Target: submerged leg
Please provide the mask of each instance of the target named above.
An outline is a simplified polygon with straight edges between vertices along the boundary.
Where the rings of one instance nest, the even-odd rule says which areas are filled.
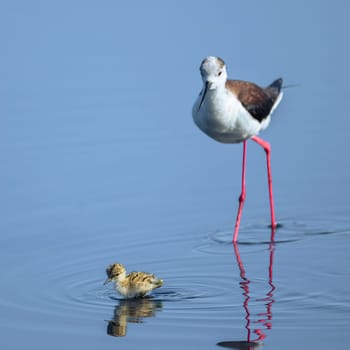
[[[247,141],[245,139],[243,142],[243,150],[242,171],[242,187],[241,194],[239,198],[239,205],[236,220],[233,238],[233,242],[237,242],[240,223],[242,212],[244,202],[246,197],[245,184],[246,163],[246,145]]]
[[[275,218],[274,203],[273,199],[272,182],[271,165],[270,156],[271,148],[269,143],[256,136],[254,136],[250,138],[260,145],[264,150],[266,154],[267,168],[268,181],[269,193],[270,204],[271,222],[271,241],[275,240],[274,239],[275,230],[277,226]]]

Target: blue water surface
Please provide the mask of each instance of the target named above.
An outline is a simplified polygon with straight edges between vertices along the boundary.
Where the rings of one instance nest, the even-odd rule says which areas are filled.
[[[350,219],[350,160],[347,141],[350,124],[348,22],[349,4],[344,1],[236,1],[166,2],[158,0],[123,2],[14,0],[0,2],[0,34],[2,45],[0,60],[0,253],[0,344],[2,349],[137,349],[218,349],[222,347],[237,349],[327,349],[345,346],[350,325],[349,269]],[[232,245],[231,240],[240,187],[242,145],[224,145],[211,140],[197,129],[192,120],[191,107],[201,88],[199,63],[207,55],[216,55],[225,59],[230,77],[252,81],[264,86],[281,76],[286,86],[283,99],[268,129],[260,135],[272,145],[272,163],[276,213],[281,226],[276,233],[276,244],[270,244],[269,209],[264,152],[253,142],[248,143],[247,166],[247,193],[238,245]],[[164,280],[164,286],[142,300],[122,300],[110,285],[104,286],[106,265],[119,261],[130,270],[150,271]]]

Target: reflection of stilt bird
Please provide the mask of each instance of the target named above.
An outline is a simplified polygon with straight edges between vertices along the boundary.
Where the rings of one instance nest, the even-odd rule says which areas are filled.
[[[127,323],[142,323],[144,318],[151,317],[155,317],[157,311],[162,310],[162,305],[161,301],[155,301],[151,299],[144,298],[140,299],[120,300],[119,305],[115,307],[113,319],[108,322],[107,330],[107,334],[113,336],[125,336],[127,329]]]
[[[122,264],[116,263],[115,264],[109,265],[106,270],[107,278],[104,284],[114,281],[116,286],[116,290],[123,296],[127,298],[131,298],[144,297],[146,294],[154,289],[161,287],[163,283],[163,280],[157,278],[152,274],[147,273],[143,272],[133,272],[126,274],[125,268]]]
[[[246,272],[239,252],[238,245],[234,242],[234,250],[238,267],[239,267],[241,280],[240,286],[243,290],[242,294],[245,298],[243,304],[246,315],[246,323],[245,327],[247,330],[247,340],[241,341],[225,341],[217,343],[217,345],[229,348],[243,350],[254,350],[258,349],[263,345],[262,341],[266,338],[266,334],[264,333],[262,328],[258,328],[253,329],[253,333],[258,337],[252,341],[251,319],[251,314],[249,309],[250,295],[250,288],[249,288],[251,281],[246,276]],[[266,330],[270,330],[272,327],[272,306],[274,302],[273,294],[275,290],[275,287],[273,283],[273,273],[274,251],[275,248],[273,244],[270,244],[269,251],[270,252],[268,269],[269,275],[268,283],[271,287],[264,298],[254,300],[265,304],[266,310],[265,312],[257,314],[260,318],[256,323],[263,326]]]

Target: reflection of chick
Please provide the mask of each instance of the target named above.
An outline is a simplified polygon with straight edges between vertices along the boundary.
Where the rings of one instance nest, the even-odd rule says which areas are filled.
[[[156,311],[161,309],[162,305],[160,301],[155,302],[154,300],[150,299],[133,299],[129,300],[121,300],[119,304],[114,311],[114,318],[108,322],[107,330],[107,334],[114,336],[126,336],[127,324],[128,322],[135,323],[141,323],[143,318],[150,317],[155,317]]]
[[[125,316],[124,318],[120,318],[115,320],[110,320],[108,323],[107,330],[107,334],[113,336],[117,337],[121,337],[126,335],[127,326],[127,322]]]
[[[123,296],[127,298],[133,298],[142,297],[154,289],[161,287],[164,281],[156,278],[153,274],[142,272],[132,272],[126,275],[126,271],[123,265],[118,263],[114,263],[116,264],[109,265],[106,270],[106,273],[108,277],[105,282],[105,284],[110,282],[115,281],[117,291]]]

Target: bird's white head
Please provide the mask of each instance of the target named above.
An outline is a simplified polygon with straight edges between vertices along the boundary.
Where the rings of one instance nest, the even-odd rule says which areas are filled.
[[[221,86],[224,86],[227,79],[227,73],[225,64],[223,60],[218,57],[210,56],[205,58],[202,62],[200,67],[200,71],[203,82],[209,90],[215,89]]]
[[[218,57],[210,56],[205,58],[202,62],[200,67],[200,71],[204,86],[200,96],[202,96],[198,107],[198,111],[199,111],[205,98],[206,94],[208,90],[214,90],[220,87],[224,87],[227,79],[227,73],[225,64],[223,60]]]

